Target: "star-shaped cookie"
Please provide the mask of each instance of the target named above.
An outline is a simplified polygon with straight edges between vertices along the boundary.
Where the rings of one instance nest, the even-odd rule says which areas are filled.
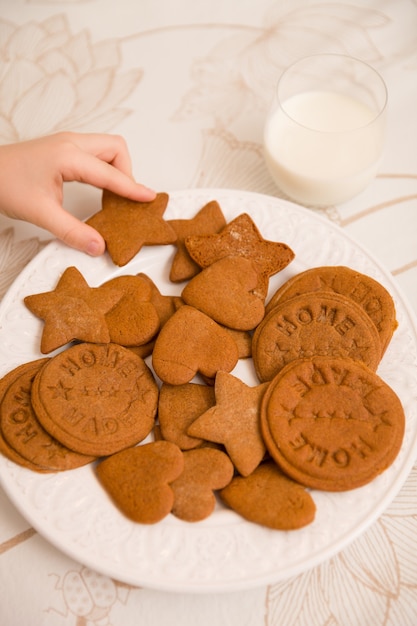
[[[207,410],[190,425],[187,432],[191,436],[223,444],[238,472],[243,476],[248,476],[257,467],[264,457],[266,450],[260,428],[260,405],[268,383],[264,383],[251,388],[233,375],[219,370],[216,376],[215,383],[215,393],[216,405]]]
[[[205,267],[226,256],[242,256],[250,259],[259,275],[259,282],[255,293],[260,297],[265,298],[268,290],[269,277],[285,268],[293,259],[295,255],[291,248],[285,243],[270,241],[264,239],[249,214],[243,213],[230,222],[218,234],[198,235],[191,235],[185,238],[185,246],[193,260],[201,267]]]
[[[175,230],[162,218],[168,203],[169,196],[165,193],[158,193],[155,199],[151,202],[141,202],[131,201],[104,189],[102,199],[102,209],[88,219],[87,223],[97,230],[105,240],[108,252],[113,262],[119,266],[124,266],[137,254],[144,245],[157,245],[174,243],[176,239]]]
[[[177,219],[168,221],[174,230],[177,236],[177,240],[175,244],[177,247],[177,251],[173,259],[169,277],[172,282],[179,282],[190,279],[200,271],[200,267],[190,256],[185,245],[185,238],[192,235],[202,235],[218,233],[226,226],[226,220],[218,202],[214,200],[204,205],[196,215],[191,219]]]
[[[46,354],[74,340],[96,343],[108,343],[110,339],[109,332],[104,315],[119,301],[123,294],[120,289],[94,288],[89,286],[77,268],[69,266],[63,273],[54,290],[26,296],[24,302],[28,309],[44,321],[40,348],[42,353]]]

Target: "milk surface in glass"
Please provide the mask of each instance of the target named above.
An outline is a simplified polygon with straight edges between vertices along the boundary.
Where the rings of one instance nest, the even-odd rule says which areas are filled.
[[[293,95],[278,107],[267,121],[264,138],[265,158],[272,175],[280,188],[292,198],[304,204],[317,205],[325,205],[342,202],[361,192],[375,175],[380,158],[383,138],[383,123],[373,123],[378,116],[378,112],[362,102],[348,95],[331,91],[313,90]]]

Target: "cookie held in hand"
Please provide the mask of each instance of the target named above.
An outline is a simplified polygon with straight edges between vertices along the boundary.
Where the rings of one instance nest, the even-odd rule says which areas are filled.
[[[155,199],[150,202],[141,202],[129,200],[104,189],[102,199],[102,209],[88,219],[87,223],[97,230],[104,238],[108,252],[115,265],[124,266],[139,252],[144,245],[164,245],[176,242],[176,233],[163,217],[170,197],[165,193],[158,193]]]

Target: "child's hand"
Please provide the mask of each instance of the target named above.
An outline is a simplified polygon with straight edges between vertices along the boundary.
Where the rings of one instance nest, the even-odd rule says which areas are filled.
[[[68,212],[62,206],[64,181],[77,181],[89,184],[102,189],[106,189],[135,201],[150,201],[154,199],[155,192],[134,181],[131,172],[131,161],[125,141],[120,136],[104,134],[85,134],[62,132],[26,142],[0,146],[0,212],[10,217],[30,222],[49,231],[70,246],[94,256],[102,254],[105,249],[105,243],[102,237],[97,231]]]

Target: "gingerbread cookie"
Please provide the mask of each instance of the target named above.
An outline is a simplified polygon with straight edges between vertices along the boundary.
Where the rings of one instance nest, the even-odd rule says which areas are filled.
[[[158,193],[155,199],[150,202],[137,202],[122,197],[104,189],[102,199],[102,209],[88,219],[87,223],[97,230],[103,237],[106,243],[107,250],[113,262],[119,266],[124,266],[146,245],[157,245],[174,243],[176,239],[175,231],[163,218],[169,199],[168,193]]]
[[[79,454],[67,448],[47,433],[40,424],[33,410],[31,399],[31,391],[33,379],[49,359],[41,359],[23,364],[6,375],[4,392],[1,399],[0,410],[1,429],[3,437],[19,456],[30,463],[18,461],[22,465],[27,466],[31,469],[56,471],[73,469],[87,464],[94,460],[94,457]]]
[[[342,356],[362,361],[371,368],[376,370],[381,358],[381,347],[377,329],[362,307],[346,296],[331,292],[313,292],[296,296],[274,307],[257,328],[254,334],[252,347],[254,366],[260,381],[270,380],[290,361],[301,358],[307,358],[317,355]]]
[[[177,310],[160,331],[155,343],[152,356],[152,362],[155,373],[164,382],[176,385],[190,382],[197,373],[209,378],[214,378],[218,370],[232,371],[238,360],[237,345],[227,331],[206,315],[193,307],[185,305]]]
[[[281,286],[269,301],[266,310],[267,314],[278,304],[295,296],[309,292],[322,291],[335,292],[349,297],[362,307],[372,320],[377,328],[381,342],[382,354],[384,353],[398,324],[396,318],[395,304],[392,297],[382,284],[371,277],[345,266],[323,266],[309,269],[294,276]]]
[[[158,411],[159,425],[162,438],[177,444],[182,450],[186,450],[201,446],[203,440],[188,435],[187,430],[194,420],[215,404],[215,397],[214,388],[206,385],[191,383],[187,383],[180,385],[171,385],[163,383],[160,389],[158,405]]]
[[[184,303],[180,296],[172,295],[165,295],[161,293],[157,286],[150,277],[143,273],[139,273],[137,276],[149,284],[150,290],[150,301],[154,306],[158,314],[160,322],[160,327],[162,327],[168,320]]]
[[[124,347],[114,344],[92,344],[82,343],[74,346],[56,356],[48,362],[34,379],[32,387],[32,403],[39,421],[50,434],[72,450],[88,455],[100,456],[109,455],[142,441],[153,428],[157,408],[158,388],[151,372],[143,360]]]
[[[224,327],[228,332],[235,342],[237,346],[239,359],[244,359],[252,357],[252,335],[250,331],[242,331],[225,327]]]
[[[150,301],[155,308],[159,318],[159,329],[161,329],[171,316],[175,313],[178,308],[184,304],[180,296],[172,295],[163,295],[150,277],[143,273],[139,273],[138,276],[144,281],[148,282],[151,292]],[[147,357],[152,353],[156,337],[144,344],[135,348],[136,353],[143,358]]]
[[[243,257],[223,257],[204,269],[187,284],[182,292],[182,297],[185,303],[202,311],[217,322],[227,327],[238,330],[253,330],[263,318],[265,312],[263,299],[255,295],[258,283],[258,275],[251,261]]]
[[[103,283],[102,289],[119,289],[123,295],[113,308],[104,316],[109,332],[111,342],[126,346],[138,346],[146,344],[154,338],[160,328],[160,320],[156,309],[151,301],[152,289],[149,283],[141,277],[133,275],[118,276]]]
[[[158,522],[169,514],[174,503],[174,493],[170,485],[183,471],[184,463],[183,454],[176,445],[165,441],[158,441],[127,449],[109,457],[100,463],[96,469],[97,475],[99,480],[114,502],[127,517],[135,522],[145,524],[152,524]]]
[[[199,266],[204,268],[216,261],[227,256],[242,256],[251,260],[258,275],[258,285],[254,293],[265,300],[268,291],[269,277],[284,269],[294,258],[294,253],[286,243],[269,241],[264,239],[250,216],[244,213],[238,216],[224,227],[218,234],[204,235],[191,235],[185,239],[185,245],[190,255]]]
[[[18,366],[3,376],[0,380],[0,453],[4,455],[8,459],[21,466],[34,471],[45,473],[52,471],[41,467],[36,464],[31,462],[20,454],[12,447],[8,443],[3,436],[2,427],[1,407],[1,403],[5,393],[8,389],[10,380],[14,380],[17,370],[27,365],[23,364]]]
[[[230,483],[234,473],[234,467],[228,456],[222,451],[211,448],[199,448],[193,450],[189,450],[183,453],[184,461],[184,468],[181,474],[171,484],[174,494],[174,503],[172,509],[173,515],[185,521],[192,522],[200,521],[207,518],[214,510],[216,505],[215,491],[223,488]]]
[[[192,219],[182,219],[168,220],[169,225],[173,228],[178,238],[175,243],[177,250],[172,262],[169,277],[172,282],[181,282],[190,279],[200,271],[200,267],[190,256],[185,245],[185,238],[192,235],[203,235],[217,233],[226,225],[226,221],[218,202],[214,200],[204,205]]]
[[[225,504],[249,521],[277,530],[293,530],[301,528],[313,522],[315,517],[316,507],[311,495],[299,484],[289,478],[280,470],[274,462],[270,461],[262,464],[247,477],[237,476],[224,488],[218,493]]]
[[[268,386],[268,383],[250,387],[234,376],[226,372],[219,371],[216,376],[215,383],[215,394],[216,404],[205,412],[188,427],[188,435],[223,444],[239,474],[247,476],[257,467],[264,457],[266,451],[260,428],[260,409],[262,398]]]
[[[261,422],[263,437],[269,452],[285,473],[295,480],[308,487],[330,491],[343,491],[359,487],[371,481],[388,467],[394,460],[400,449],[404,434],[405,418],[401,403],[394,391],[378,376],[361,362],[346,358],[318,357],[295,361],[285,367],[272,381],[264,397],[261,412]]]
[[[91,288],[87,283],[78,269],[74,267],[68,267],[62,275],[53,291],[30,295],[24,297],[24,302],[28,309],[44,321],[40,349],[43,354],[47,354],[61,347],[74,340],[101,343],[110,342],[110,337],[108,327],[106,323],[105,314],[112,309],[122,296],[120,289]]]

